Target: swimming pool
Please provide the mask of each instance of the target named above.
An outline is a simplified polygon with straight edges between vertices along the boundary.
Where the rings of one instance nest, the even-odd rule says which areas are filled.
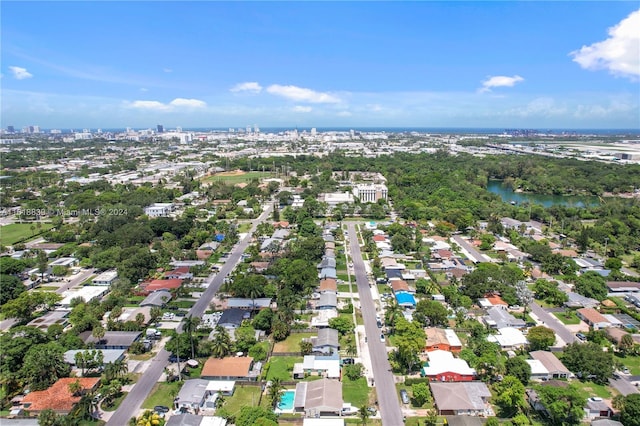
[[[285,412],[293,412],[294,406],[295,390],[287,390],[283,392],[277,407],[276,411]]]

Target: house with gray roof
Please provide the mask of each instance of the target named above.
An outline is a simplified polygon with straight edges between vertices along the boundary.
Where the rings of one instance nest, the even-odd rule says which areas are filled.
[[[166,290],[156,290],[158,291],[151,292],[140,304],[141,307],[163,307],[173,298],[170,292]]]
[[[321,379],[315,381],[305,382],[301,382],[296,385],[296,391],[294,401],[294,410],[297,412],[304,412],[306,417],[313,417],[311,418],[330,416],[340,416],[343,407],[342,384],[340,381],[331,379]]]
[[[336,268],[336,259],[332,257],[330,257],[324,256],[322,260],[317,266],[317,268],[321,270],[324,268]]]
[[[320,293],[320,297],[316,304],[315,308],[319,310],[326,309],[337,309],[337,294],[330,292]]]
[[[429,383],[438,415],[454,415],[459,416],[463,415],[488,417],[493,415],[489,400],[491,393],[484,382],[457,382],[453,383],[433,381]]]
[[[310,339],[312,344],[312,348],[313,352],[329,353],[334,353],[338,351],[340,347],[339,340],[339,333],[337,330],[330,328],[323,328],[318,330],[318,336]]]
[[[103,365],[125,359],[125,350],[121,349],[101,349],[97,351],[102,352],[103,358],[102,366]],[[84,349],[82,350],[69,350],[64,353],[64,361],[72,366],[76,366],[76,361],[75,357],[77,353],[82,353],[87,352],[92,350],[90,349]]]
[[[483,319],[485,323],[490,327],[499,329],[507,327],[518,328],[520,329],[526,327],[526,323],[523,319],[516,318],[511,314],[504,308],[499,306],[494,306],[486,310],[487,314]]]
[[[319,276],[320,279],[332,278],[337,279],[337,273],[336,268],[334,268],[326,267],[321,269]]]
[[[104,337],[99,340],[92,335],[91,331],[85,331],[78,336],[88,345],[94,344],[96,349],[122,349],[127,350],[135,342],[139,340],[142,335],[142,332],[116,331],[105,331]]]
[[[226,300],[228,308],[236,308],[245,310],[262,309],[270,307],[272,299],[270,298],[258,298],[254,299],[244,298],[230,298]]]
[[[244,319],[250,319],[250,313],[243,309],[234,308],[224,310],[217,324],[225,328],[230,329],[234,329],[240,327]]]

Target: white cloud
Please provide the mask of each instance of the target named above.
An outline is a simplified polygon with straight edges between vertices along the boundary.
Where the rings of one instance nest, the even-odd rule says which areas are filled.
[[[148,90],[147,88],[143,87],[139,89],[141,92],[147,92]]]
[[[312,111],[312,107],[306,106],[296,106],[292,108],[292,111],[296,112],[300,112],[307,113]]]
[[[338,116],[343,117],[348,117],[352,116],[352,113],[349,111],[341,111],[337,113]]]
[[[196,99],[175,98],[177,99],[172,100],[169,105],[175,107],[198,108],[202,108],[206,107],[206,102]]]
[[[290,99],[296,101],[304,101],[314,103],[339,103],[341,100],[337,97],[328,93],[317,92],[307,88],[303,88],[291,85],[286,86],[274,84],[270,86],[266,89],[268,93]]]
[[[482,87],[478,91],[482,93],[491,91],[491,88],[496,87],[513,87],[517,83],[524,81],[524,78],[518,75],[511,76],[513,77],[505,76],[491,76],[486,80],[482,82]]]
[[[229,90],[232,92],[241,92],[260,93],[262,89],[262,86],[257,82],[242,82],[244,83],[239,83],[234,86]]]
[[[608,69],[612,74],[637,79],[640,75],[640,30],[640,10],[632,13],[616,25],[608,30],[609,38],[603,41],[592,44],[570,53],[574,60],[583,68],[590,70]]]
[[[33,77],[33,75],[26,70],[28,69],[16,66],[10,66],[9,68],[10,70],[13,74],[14,78],[21,80]]]
[[[202,108],[206,107],[206,103],[200,100],[194,99],[176,98],[167,104],[157,101],[153,101],[137,100],[126,104],[126,107],[138,109],[158,111],[174,111],[178,109],[198,108]]]
[[[173,70],[169,68],[165,68],[162,70],[166,73],[172,73],[173,71]]]

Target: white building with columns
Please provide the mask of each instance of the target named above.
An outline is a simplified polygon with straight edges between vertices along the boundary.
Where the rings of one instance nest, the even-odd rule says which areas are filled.
[[[352,191],[355,197],[358,197],[362,203],[374,203],[381,199],[386,201],[388,198],[388,190],[385,184],[358,184],[353,187]]]

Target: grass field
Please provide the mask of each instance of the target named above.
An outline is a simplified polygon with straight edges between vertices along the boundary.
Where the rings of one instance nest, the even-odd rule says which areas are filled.
[[[293,333],[283,341],[276,343],[274,347],[274,352],[300,352],[300,347],[299,345],[303,338],[307,338],[318,335],[315,333]]]
[[[40,229],[35,228],[31,231],[31,226],[36,226],[35,224],[23,223],[16,224],[11,224],[0,227],[0,245],[6,246],[7,245],[12,245],[20,241],[33,237],[35,234],[46,231],[52,228],[52,225],[47,223],[42,223]]]
[[[577,316],[575,312],[571,311],[568,311],[564,312],[557,312],[552,314],[557,318],[563,323],[567,325],[571,325],[578,324],[580,323],[580,319]]]
[[[270,367],[267,376],[267,380],[272,380],[276,378],[284,381],[288,381],[293,379],[292,374],[293,367],[295,363],[299,363],[303,361],[303,357],[287,357],[275,356],[270,359],[269,363]]]
[[[170,383],[164,382],[157,383],[154,387],[149,397],[142,403],[142,408],[147,409],[153,409],[156,405],[173,406],[174,399],[181,387],[185,383],[178,381]]]
[[[363,405],[368,404],[369,389],[367,385],[366,378],[362,377],[354,381],[352,381],[345,377],[343,380],[343,398],[344,402],[349,402],[354,406],[359,407]]]
[[[619,356],[618,354],[614,354],[614,361],[622,363],[625,367],[629,368],[631,375],[640,375],[640,357],[636,356],[631,356],[631,355],[624,357]]]
[[[239,183],[248,182],[254,179],[258,179],[271,177],[273,173],[267,172],[260,172],[256,171],[248,172],[236,171],[231,172],[224,172],[215,174],[211,176],[208,176],[203,179],[203,182],[223,182],[229,184],[235,184]]]
[[[237,386],[232,397],[225,397],[225,402],[223,406],[230,414],[237,415],[244,406],[250,406],[255,407],[259,405],[261,390],[261,386]]]
[[[573,381],[579,389],[582,394],[585,398],[595,396],[607,399],[612,397],[614,394],[611,388],[607,386],[602,385],[594,383],[590,381],[580,382],[582,381]]]

